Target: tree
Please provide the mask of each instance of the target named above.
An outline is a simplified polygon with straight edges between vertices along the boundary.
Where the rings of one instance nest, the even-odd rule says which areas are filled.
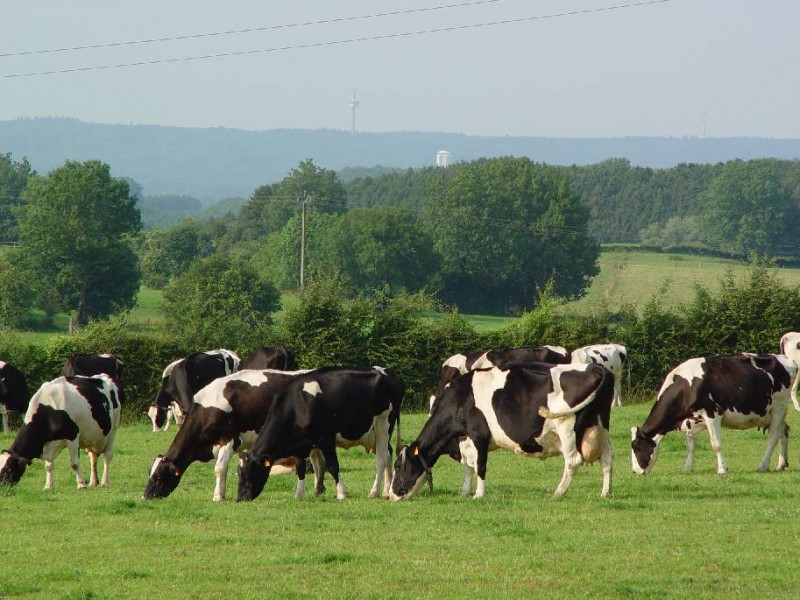
[[[793,196],[791,188],[782,180],[778,161],[772,159],[745,161],[737,160],[726,163],[720,175],[713,180],[708,190],[702,197],[704,207],[703,218],[708,237],[723,251],[741,254],[757,253],[769,255],[797,255],[798,251],[793,241],[800,222],[800,216],[797,205],[798,199]]]
[[[464,311],[497,312],[506,313],[532,307],[538,290],[552,279],[555,293],[561,296],[571,296],[583,293],[591,277],[598,272],[597,259],[600,250],[587,234],[589,211],[571,190],[568,177],[556,168],[532,163],[528,158],[506,158],[483,160],[451,167],[448,180],[432,181],[422,213],[424,226],[434,240],[434,247],[442,257],[442,299],[456,304]]]
[[[34,290],[23,272],[12,258],[11,251],[7,254],[0,254],[0,327],[16,328],[24,324],[34,301]],[[20,252],[15,248],[14,253]]]
[[[307,159],[290,171],[288,176],[278,183],[259,187],[247,203],[241,209],[239,219],[249,239],[257,239],[267,234],[280,231],[293,215],[300,211],[300,200],[303,198],[314,203],[318,211],[326,213],[336,213],[344,211],[346,203],[346,193],[335,172],[327,169],[317,167],[311,159]]]
[[[203,228],[194,221],[186,219],[172,229],[164,230],[150,230],[145,233],[140,253],[143,281],[145,285],[156,288],[163,288],[172,277],[179,275],[186,271],[195,259],[210,255],[213,251],[213,244]]]
[[[272,284],[260,278],[257,273],[244,262],[222,254],[215,254],[206,258],[195,261],[187,271],[174,279],[164,290],[165,327],[169,333],[189,347],[196,348],[208,348],[225,346],[236,348],[251,348],[264,342],[268,328],[272,321],[271,314],[280,308],[280,294]]]
[[[27,160],[23,158],[20,162],[13,161],[10,153],[0,155],[0,242],[14,242],[18,240],[17,218],[14,211],[22,202],[22,193],[29,178],[35,174]]]
[[[328,250],[324,255],[338,267],[354,289],[358,291],[379,289],[388,282],[393,288],[413,291],[421,289],[437,272],[439,265],[439,256],[434,252],[431,236],[420,227],[414,214],[407,210],[388,211],[377,209],[350,210],[337,221],[333,226],[320,232],[327,238],[323,244]]]
[[[140,215],[125,180],[111,178],[109,165],[95,160],[81,162],[68,161],[45,177],[34,177],[29,182],[24,195],[25,204],[20,210],[20,241],[25,250],[25,259],[32,278],[40,292],[40,301],[47,309],[68,310],[76,309],[78,323],[85,323],[88,317],[102,317],[117,311],[131,308],[135,305],[140,279],[136,256],[130,237],[141,229]]]

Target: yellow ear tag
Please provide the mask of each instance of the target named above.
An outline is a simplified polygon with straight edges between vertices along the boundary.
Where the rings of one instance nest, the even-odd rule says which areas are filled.
[[[264,466],[267,467],[271,467],[271,463],[269,459],[265,459],[264,462]]]
[[[420,455],[419,454],[419,447],[417,446],[415,446],[413,451],[413,455],[416,456]]]
[[[176,469],[175,471],[175,475],[180,477],[181,473],[180,471]]]

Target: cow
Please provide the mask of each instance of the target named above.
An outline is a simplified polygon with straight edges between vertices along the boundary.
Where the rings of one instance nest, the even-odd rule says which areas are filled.
[[[198,461],[205,462],[215,460],[214,472],[216,480],[213,501],[224,501],[228,466],[234,452],[244,453],[251,447],[266,418],[275,396],[294,376],[309,371],[289,372],[277,370],[242,370],[230,375],[214,380],[196,394],[185,420],[166,453],[157,457],[152,466],[143,499],[163,498],[169,495],[178,485],[182,475],[191,463]],[[312,461],[316,473],[321,476],[323,469],[316,454],[312,452]]]
[[[168,425],[168,412],[171,407],[175,415],[176,423],[180,424],[187,413],[196,393],[213,380],[239,370],[241,359],[231,350],[220,349],[212,351],[196,352],[188,355],[182,359],[170,363],[163,371],[162,382],[155,401],[147,412],[152,422],[154,432],[165,430]]]
[[[565,348],[558,346],[546,346],[539,346],[508,348],[497,348],[452,355],[443,363],[440,376],[435,394],[430,397],[429,404],[430,410],[428,414],[432,413],[434,403],[436,398],[441,395],[446,385],[457,377],[474,369],[489,368],[496,366],[505,366],[518,363],[537,363],[564,364],[570,362],[570,354]]]
[[[469,495],[472,471],[478,477],[474,498],[484,498],[488,452],[500,448],[543,459],[561,454],[564,459],[564,475],[554,493],[561,497],[567,492],[576,469],[583,463],[601,462],[603,477],[601,496],[608,497],[611,491],[613,453],[609,439],[610,414],[613,397],[613,377],[600,365],[578,365],[516,364],[472,371],[453,380],[437,400],[433,411],[416,440],[401,450],[395,463],[390,495],[392,500],[410,499],[427,480],[431,483],[431,470],[440,456],[447,453],[465,464],[465,479],[461,494]]]
[[[10,364],[0,360],[0,416],[2,419],[2,428],[4,433],[8,431],[8,410],[24,413],[28,407],[30,396],[24,375],[16,368]]]
[[[572,351],[571,356],[571,362],[574,364],[584,364],[595,363],[600,364],[609,370],[612,374],[614,378],[614,406],[622,406],[621,397],[621,384],[624,371],[624,367],[627,361],[627,350],[624,346],[617,344],[600,344],[596,345],[585,346]]]
[[[789,332],[782,336],[780,342],[780,353],[785,356],[793,360],[796,364],[800,365],[800,332]],[[800,401],[798,401],[798,389],[800,386],[800,372],[793,382],[791,392],[792,401],[795,409],[800,411]]]
[[[314,448],[320,450],[328,471],[335,481],[337,500],[346,498],[346,490],[340,478],[336,447],[348,448],[358,445],[376,453],[376,475],[369,497],[378,497],[380,478],[384,479],[382,496],[388,496],[391,452],[390,440],[393,429],[397,425],[397,445],[401,445],[399,419],[405,384],[401,379],[382,367],[362,368],[326,367],[295,377],[275,398],[273,405],[259,434],[249,453],[242,455],[239,471],[238,501],[254,500],[264,488],[273,466],[282,459],[295,458],[297,466],[297,496],[302,497],[305,487],[305,459]]]
[[[286,371],[294,371],[298,370],[298,366],[294,356],[294,352],[282,346],[273,346],[267,347],[259,346],[252,354],[241,363],[241,370],[252,369],[274,369]]]
[[[788,426],[785,419],[788,405],[789,390],[798,368],[795,362],[781,355],[740,354],[711,356],[689,359],[671,371],[662,384],[657,399],[643,425],[631,429],[631,465],[634,473],[644,475],[650,471],[657,457],[660,441],[668,432],[681,429],[686,432],[688,453],[684,468],[686,472],[692,471],[696,439],[706,425],[717,460],[717,473],[723,475],[729,472],[722,453],[721,428],[744,429],[757,427],[769,430],[765,454],[757,468],[761,473],[768,470],[772,453],[779,441],[780,447],[777,471],[788,467]]]
[[[104,459],[103,475],[100,484],[107,487],[109,480],[109,466],[113,456],[113,442],[119,424],[121,407],[117,385],[107,374],[101,374],[90,377],[78,376],[60,377],[41,386],[31,399],[23,424],[10,448],[0,453],[0,484],[15,485],[34,458],[41,458],[45,463],[46,476],[44,490],[51,490],[53,486],[53,461],[64,447],[68,447],[71,466],[76,475],[78,489],[86,488],[86,482],[81,469],[79,455],[80,448],[86,448],[90,458],[90,477],[89,486],[97,486],[97,456],[102,452]]]
[[[103,373],[107,374],[119,385],[121,381],[123,367],[124,363],[116,357],[107,353],[98,355],[90,354],[77,354],[70,357],[66,360],[62,370],[61,375],[66,376],[72,376],[76,375],[91,376]]]

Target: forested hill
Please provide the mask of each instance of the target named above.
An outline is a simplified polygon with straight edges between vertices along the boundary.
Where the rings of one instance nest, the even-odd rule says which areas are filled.
[[[67,159],[98,158],[111,165],[115,175],[131,177],[142,185],[145,194],[186,194],[208,200],[232,196],[249,196],[257,186],[279,180],[303,159],[312,157],[316,164],[332,170],[379,165],[398,168],[417,167],[432,164],[437,150],[448,149],[457,162],[505,155],[526,156],[537,162],[566,165],[596,163],[612,157],[625,157],[635,166],[670,167],[680,163],[714,163],[735,158],[800,158],[800,141],[756,138],[558,138],[469,136],[460,134],[427,132],[371,133],[351,134],[345,131],[323,130],[287,130],[249,131],[219,128],[184,128],[142,125],[114,125],[86,123],[74,119],[38,118],[0,121],[0,152],[28,158],[35,169],[43,173],[60,165]]]

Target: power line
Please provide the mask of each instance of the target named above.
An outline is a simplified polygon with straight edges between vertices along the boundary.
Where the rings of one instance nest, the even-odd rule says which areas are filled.
[[[251,50],[234,51],[194,56],[158,59],[124,63],[78,67],[46,71],[16,73],[0,75],[0,79],[44,76],[82,72],[117,69],[206,60],[229,57],[241,56],[352,44],[468,30],[581,15],[670,3],[679,0],[647,0],[638,2],[558,13],[462,25],[371,36],[367,36],[322,42],[315,42]]]
[[[250,28],[151,38],[117,42],[91,44],[57,48],[10,52],[0,53],[0,58],[14,57],[110,48],[168,42],[193,40],[211,37],[217,37],[303,27],[371,19],[436,11],[480,5],[498,3],[506,0],[476,0],[469,2],[459,3],[362,15],[356,15],[313,21],[283,24]]]

